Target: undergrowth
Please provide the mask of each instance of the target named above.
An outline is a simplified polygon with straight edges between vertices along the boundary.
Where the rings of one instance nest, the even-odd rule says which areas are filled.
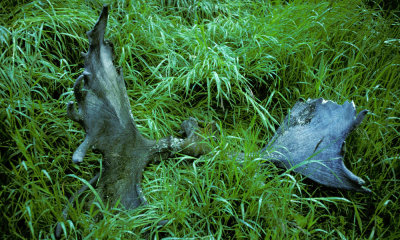
[[[400,238],[399,166],[400,134],[400,22],[397,16],[367,5],[361,0],[335,1],[239,1],[189,0],[115,1],[111,6],[107,38],[114,43],[116,56],[115,63],[123,68],[134,117],[142,133],[154,139],[177,134],[181,122],[188,117],[217,122],[222,134],[213,144],[214,151],[197,159],[179,155],[167,161],[151,165],[145,171],[143,188],[150,204],[132,211],[121,210],[118,206],[94,205],[86,211],[83,205],[93,192],[89,191],[76,200],[66,222],[61,216],[70,196],[99,170],[102,156],[90,152],[82,165],[73,165],[70,157],[84,136],[83,130],[66,118],[66,103],[73,100],[72,87],[84,64],[79,52],[86,50],[88,42],[84,32],[92,28],[104,1],[2,1],[0,8],[0,143],[1,175],[0,206],[2,239],[53,239],[56,222],[61,220],[66,239],[92,239],[183,238],[206,239],[353,239]],[[248,157],[241,169],[230,156],[232,152],[250,153],[260,149],[270,139],[288,111],[297,100],[320,97],[341,103],[353,100],[358,110],[367,109],[371,111],[361,126],[347,139],[345,163],[355,174],[365,179],[372,193],[365,194],[325,188],[288,171],[283,171],[271,165],[259,168],[260,159]],[[162,219],[170,220],[163,228],[156,224]],[[103,216],[100,220],[96,216],[100,211]]]

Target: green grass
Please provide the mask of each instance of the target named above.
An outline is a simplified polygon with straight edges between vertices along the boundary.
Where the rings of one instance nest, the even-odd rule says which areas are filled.
[[[217,121],[222,135],[213,143],[214,151],[197,159],[180,156],[148,167],[144,175],[143,189],[150,205],[128,212],[114,206],[94,205],[87,212],[83,203],[93,195],[90,190],[78,199],[63,226],[68,239],[127,239],[167,237],[205,239],[391,239],[400,238],[400,163],[400,21],[395,15],[368,7],[360,0],[336,1],[294,1],[288,4],[281,1],[216,1],[208,0],[130,1],[112,3],[107,36],[115,45],[116,64],[123,68],[133,114],[141,132],[153,139],[178,134],[180,122],[191,116],[204,121]],[[82,70],[83,61],[79,54],[88,47],[85,32],[94,25],[103,1],[59,1],[3,1],[0,10],[0,150],[2,187],[0,191],[1,239],[52,239],[56,222],[62,220],[62,211],[70,196],[75,192],[100,169],[101,156],[90,152],[85,162],[79,165],[71,164],[72,153],[83,139],[84,131],[66,117],[66,103],[73,99],[72,89],[73,83]],[[233,152],[249,153],[261,148],[270,139],[288,111],[299,98],[320,98],[342,102],[353,99],[358,110],[367,109],[371,112],[358,129],[347,139],[345,163],[354,173],[365,179],[372,194],[353,193],[321,187],[302,177],[269,165],[259,169],[260,159],[249,158],[240,169],[229,155]],[[169,219],[169,223],[161,228],[156,225],[160,219]],[[95,218],[100,211],[104,218]]]

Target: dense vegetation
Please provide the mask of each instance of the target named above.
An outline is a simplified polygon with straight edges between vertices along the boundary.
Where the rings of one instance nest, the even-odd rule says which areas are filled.
[[[37,1],[2,1],[0,24],[0,140],[1,176],[1,239],[27,238],[32,239],[52,238],[56,222],[61,220],[68,239],[80,238],[99,239],[162,237],[216,239],[269,239],[310,238],[314,239],[400,238],[400,158],[400,22],[396,15],[368,6],[361,0],[333,1],[299,1],[287,2],[246,0],[205,1],[184,0],[120,1],[112,3],[107,36],[115,44],[116,64],[123,68],[133,114],[141,132],[152,138],[178,134],[180,123],[189,116],[208,122],[216,121],[222,135],[213,143],[213,152],[197,159],[179,155],[174,159],[149,166],[144,177],[144,190],[150,205],[128,212],[113,206],[93,205],[89,211],[83,208],[84,202],[94,194],[90,191],[78,199],[68,221],[62,220],[62,211],[70,196],[82,186],[84,179],[89,180],[101,167],[101,156],[92,152],[81,165],[72,164],[71,155],[83,138],[84,130],[66,118],[66,102],[73,100],[72,87],[76,78],[82,71],[80,52],[86,50],[88,42],[85,33],[94,25],[103,2],[99,0]],[[365,121],[347,140],[345,162],[352,171],[366,181],[371,194],[348,192],[322,187],[298,175],[269,166],[259,170],[257,160],[249,158],[242,168],[237,168],[235,160],[228,157],[231,152],[253,152],[266,144],[296,100],[320,97],[342,103],[347,100],[354,100],[358,111],[369,108],[370,112]],[[156,225],[158,219],[170,219],[169,223],[161,228]],[[103,218],[95,218],[101,211]]]

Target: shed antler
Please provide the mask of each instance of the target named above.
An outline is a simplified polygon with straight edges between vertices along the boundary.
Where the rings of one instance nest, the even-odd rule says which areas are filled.
[[[297,102],[278,130],[276,134],[267,146],[261,150],[261,156],[284,168],[291,169],[323,185],[331,187],[360,191],[370,191],[362,187],[365,183],[362,179],[358,177],[346,168],[343,162],[344,146],[345,140],[349,133],[359,125],[364,118],[368,111],[363,109],[357,116],[354,104],[346,101],[343,105],[339,105],[331,101],[327,101],[321,98],[320,99],[310,100],[306,102]]]
[[[67,107],[67,117],[79,123],[84,127],[86,134],[85,140],[80,145],[73,155],[72,159],[74,163],[82,162],[86,153],[89,148],[100,151],[103,156],[103,170],[97,186],[97,190],[100,197],[111,204],[115,204],[118,200],[127,209],[137,208],[140,204],[146,204],[146,200],[142,195],[140,184],[143,170],[150,161],[158,159],[165,159],[178,151],[184,154],[195,156],[207,153],[210,149],[195,132],[199,129],[196,119],[190,118],[182,123],[182,128],[187,137],[184,139],[172,137],[167,137],[156,141],[145,138],[138,130],[133,119],[125,85],[123,78],[122,71],[118,72],[113,64],[113,49],[110,43],[104,41],[104,35],[107,23],[108,13],[108,6],[104,6],[98,20],[92,30],[86,33],[89,39],[89,49],[87,53],[82,53],[85,59],[84,71],[75,82],[73,89],[77,104],[70,102]],[[58,237],[61,232],[59,224],[58,226]],[[66,209],[62,215],[66,216]]]
[[[182,123],[182,129],[186,134],[186,138],[167,137],[156,141],[145,138],[137,129],[133,118],[123,77],[122,71],[118,71],[113,64],[113,47],[104,38],[108,15],[108,6],[104,6],[98,20],[92,30],[87,33],[89,40],[89,51],[83,54],[85,59],[84,72],[79,76],[74,85],[74,93],[77,103],[69,102],[67,109],[67,116],[84,127],[86,134],[85,139],[74,153],[72,159],[74,163],[82,162],[89,147],[99,151],[103,154],[103,166],[101,177],[98,182],[97,190],[100,197],[112,205],[119,201],[126,209],[132,209],[147,203],[141,192],[140,183],[145,166],[151,161],[158,159],[165,159],[177,152],[193,156],[197,156],[211,152],[209,148],[196,133],[199,128],[196,119],[190,118]],[[334,187],[355,190],[364,190],[360,187],[364,182],[352,173],[344,166],[342,146],[346,137],[363,119],[367,111],[363,111],[355,117],[355,105],[347,102],[343,105],[319,99],[296,104],[270,143],[261,152],[261,156],[283,167],[288,168],[295,166],[294,170],[312,179],[321,184]],[[58,236],[62,233],[58,224]]]
[[[194,133],[198,127],[196,120],[191,118],[183,123],[183,127],[188,137],[184,139],[169,137],[156,141],[145,138],[137,129],[133,118],[122,73],[122,71],[118,72],[113,64],[113,49],[109,42],[104,41],[104,36],[108,15],[108,6],[104,6],[98,20],[92,30],[87,33],[90,45],[88,52],[83,54],[85,58],[84,71],[78,78],[74,85],[74,92],[77,102],[78,110],[73,102],[68,103],[67,114],[72,120],[79,122],[84,128],[86,133],[85,139],[74,153],[72,159],[74,163],[82,162],[87,150],[91,148],[100,151],[104,158],[102,178],[99,182],[98,191],[103,198],[115,203],[119,198],[125,208],[134,208],[143,203],[138,186],[140,182],[143,169],[152,160],[167,157],[175,151],[180,151],[189,155],[199,155],[209,151],[206,145],[201,143],[199,137]]]

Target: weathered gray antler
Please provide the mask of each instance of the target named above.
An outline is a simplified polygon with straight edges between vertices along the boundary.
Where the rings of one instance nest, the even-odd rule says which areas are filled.
[[[196,156],[210,152],[209,148],[195,132],[199,128],[196,120],[192,118],[183,122],[182,127],[188,138],[183,139],[172,137],[163,138],[157,141],[145,138],[138,130],[133,119],[122,72],[118,72],[113,64],[113,49],[110,43],[103,41],[108,17],[108,6],[104,6],[98,20],[92,30],[87,33],[90,45],[87,53],[83,53],[85,60],[83,73],[79,76],[74,85],[74,93],[77,103],[77,110],[74,102],[69,103],[67,109],[67,117],[79,123],[84,127],[86,134],[85,139],[74,153],[72,159],[74,163],[82,162],[87,150],[91,148],[100,151],[103,156],[103,171],[98,182],[97,190],[101,198],[113,204],[119,200],[124,207],[128,209],[135,208],[141,204],[147,203],[142,195],[140,185],[143,170],[150,161],[158,159],[164,159],[179,151],[184,154]]]
[[[331,101],[327,101],[321,98],[320,99],[310,100],[306,102],[297,102],[285,119],[276,134],[267,146],[261,150],[262,157],[274,162],[279,166],[290,169],[303,175],[321,184],[332,187],[360,191],[370,191],[362,186],[365,182],[355,175],[346,168],[343,162],[344,146],[344,142],[349,133],[360,124],[368,111],[363,109],[357,116],[354,104],[346,101],[343,105],[339,105]]]
[[[143,169],[151,161],[178,150],[189,155],[198,155],[210,150],[205,145],[200,143],[199,138],[194,132],[198,127],[196,120],[190,119],[184,122],[183,126],[188,137],[184,139],[169,137],[158,141],[150,140],[141,135],[135,125],[122,73],[117,71],[113,64],[113,49],[111,45],[103,40],[108,16],[108,6],[104,6],[99,18],[92,30],[87,33],[90,45],[88,52],[83,54],[85,58],[84,71],[82,75],[78,77],[74,85],[74,92],[78,107],[78,111],[72,101],[68,105],[68,117],[82,124],[86,132],[86,138],[73,155],[73,162],[77,163],[82,162],[87,150],[91,148],[100,151],[104,157],[102,178],[98,187],[100,195],[106,199],[114,202],[121,198],[121,203],[127,208],[134,208],[143,203],[139,187]]]

